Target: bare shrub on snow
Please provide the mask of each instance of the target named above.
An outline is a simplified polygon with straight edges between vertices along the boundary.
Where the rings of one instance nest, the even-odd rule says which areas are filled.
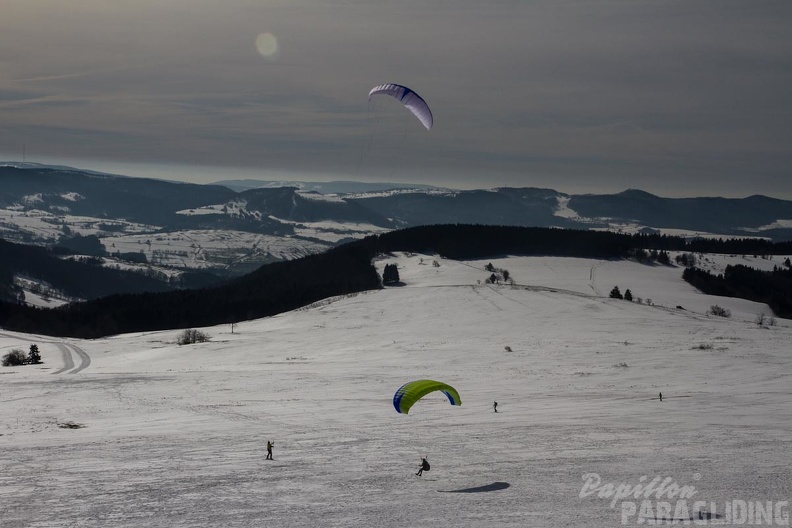
[[[731,311],[718,305],[712,305],[708,313],[717,316],[727,318],[731,317]]]
[[[70,422],[59,423],[57,424],[59,428],[68,429],[80,429],[85,427],[85,425],[84,424],[76,423],[72,421],[68,421]]]
[[[777,322],[774,316],[766,316],[764,312],[760,312],[756,317],[754,322],[760,327],[765,328],[771,327],[772,326],[776,326]]]
[[[201,343],[209,341],[210,337],[209,335],[201,331],[194,329],[186,329],[177,337],[177,343],[180,345],[192,344],[197,343]]]
[[[18,349],[13,349],[8,353],[3,356],[2,361],[2,365],[6,367],[11,366],[17,366],[24,365],[27,360],[27,356],[22,350]]]

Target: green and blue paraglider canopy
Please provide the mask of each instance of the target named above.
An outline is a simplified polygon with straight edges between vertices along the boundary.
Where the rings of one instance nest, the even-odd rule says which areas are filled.
[[[419,400],[428,394],[437,391],[443,392],[448,398],[451,404],[457,406],[461,406],[461,399],[457,390],[447,384],[438,381],[430,380],[416,380],[402,385],[395,393],[393,399],[393,405],[397,412],[407,414],[412,406]]]

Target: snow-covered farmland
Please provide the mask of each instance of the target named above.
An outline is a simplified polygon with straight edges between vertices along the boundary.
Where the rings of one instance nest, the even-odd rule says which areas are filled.
[[[193,269],[248,266],[257,267],[268,261],[292,259],[326,250],[328,247],[315,242],[289,237],[265,235],[240,231],[222,230],[184,230],[175,232],[133,235],[109,236],[101,240],[109,253],[143,253],[151,264],[174,266]]]
[[[323,222],[301,223],[278,220],[293,225],[295,236],[278,236],[231,230],[203,229],[164,231],[160,227],[117,220],[110,220],[64,214],[57,215],[44,210],[0,209],[0,237],[15,241],[46,241],[53,243],[66,233],[83,236],[97,235],[108,253],[143,253],[148,262],[154,265],[193,269],[233,270],[238,273],[249,271],[265,263],[277,260],[287,260],[323,251],[342,240],[363,237],[386,230],[369,224],[350,224],[329,221]],[[239,214],[241,204],[234,202],[227,204],[181,211],[184,215]]]
[[[150,232],[160,228],[143,224],[118,220],[112,220],[64,214],[55,214],[48,212],[34,209],[26,210],[19,208],[0,209],[0,236],[13,240],[25,237],[35,240],[56,240],[64,234],[64,227],[68,228],[69,234],[85,236],[92,235],[102,236],[106,233],[119,230],[129,234]]]
[[[792,441],[790,324],[760,327],[753,320],[763,305],[702,295],[680,280],[682,270],[627,262],[540,257],[458,262],[427,255],[397,255],[376,264],[396,263],[403,285],[326,301],[271,318],[205,329],[211,342],[177,347],[178,331],[134,334],[86,342],[0,332],[0,353],[38,343],[45,365],[0,369],[0,491],[3,527],[323,526],[424,527],[542,526],[609,527],[650,521],[724,524],[743,505],[746,525],[769,505],[771,522],[785,522],[792,490],[788,461]],[[463,406],[453,408],[441,394],[429,395],[402,416],[391,405],[392,394],[405,380],[440,379],[459,389]],[[661,477],[696,493],[688,500],[656,493],[639,499],[606,497],[608,484],[637,484]],[[615,283],[655,302],[651,306],[606,298]],[[489,264],[508,271],[516,284],[486,285]],[[730,320],[704,314],[712,303],[732,310]],[[433,468],[422,477],[414,476],[421,456],[427,455]],[[275,461],[264,461],[266,440],[275,441]],[[693,508],[711,513],[700,520]]]
[[[330,221],[331,220],[312,222],[297,222],[270,217],[284,224],[289,224],[293,226],[295,235],[302,237],[324,241],[333,244],[345,239],[352,238],[363,238],[370,235],[387,232],[389,229],[366,223],[357,223]]]

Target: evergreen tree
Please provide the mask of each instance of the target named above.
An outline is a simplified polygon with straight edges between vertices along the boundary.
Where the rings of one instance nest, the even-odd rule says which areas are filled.
[[[38,364],[42,363],[42,362],[38,347],[36,344],[31,344],[29,349],[29,353],[27,359],[27,364]]]
[[[610,298],[619,299],[623,299],[623,296],[620,291],[618,287],[619,286],[614,286],[609,295]]]
[[[630,290],[631,289],[627,289],[624,294],[623,296],[624,300],[628,301],[632,301],[633,300],[633,296]]]
[[[398,268],[396,264],[386,264],[383,273],[383,284],[392,284],[399,283],[400,279],[398,271]]]
[[[14,283],[14,272],[11,268],[3,266],[0,262],[0,300],[15,303],[20,301],[20,297],[25,296],[21,288]]]

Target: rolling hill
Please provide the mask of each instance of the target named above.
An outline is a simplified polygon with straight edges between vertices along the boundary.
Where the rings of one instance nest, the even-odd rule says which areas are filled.
[[[397,264],[402,286],[330,298],[295,311],[243,323],[202,328],[212,339],[202,344],[176,346],[177,330],[128,334],[94,340],[60,339],[3,331],[0,335],[0,353],[38,343],[45,364],[1,369],[0,434],[4,528],[77,525],[89,527],[344,526],[416,527],[545,526],[595,527],[695,521],[722,524],[744,514],[746,525],[769,506],[771,521],[783,522],[792,486],[786,462],[792,435],[789,386],[792,364],[788,349],[792,330],[786,321],[760,328],[753,320],[765,305],[700,294],[668,268],[620,260],[544,256],[457,260],[411,252],[390,255],[374,262],[380,273],[385,264]],[[461,392],[462,407],[452,407],[443,395],[429,395],[404,416],[391,407],[392,394],[405,380],[441,379]],[[696,492],[690,500],[655,492],[646,497],[613,499],[606,486],[646,484],[656,478]],[[630,288],[645,300],[641,304],[606,298],[613,285]],[[486,284],[487,264],[509,271],[515,284]],[[706,262],[713,271],[743,258],[717,255]],[[433,468],[422,477],[414,476],[421,456],[428,456]],[[728,319],[705,314],[716,303],[732,311]],[[264,461],[266,440],[275,441],[275,461]]]

